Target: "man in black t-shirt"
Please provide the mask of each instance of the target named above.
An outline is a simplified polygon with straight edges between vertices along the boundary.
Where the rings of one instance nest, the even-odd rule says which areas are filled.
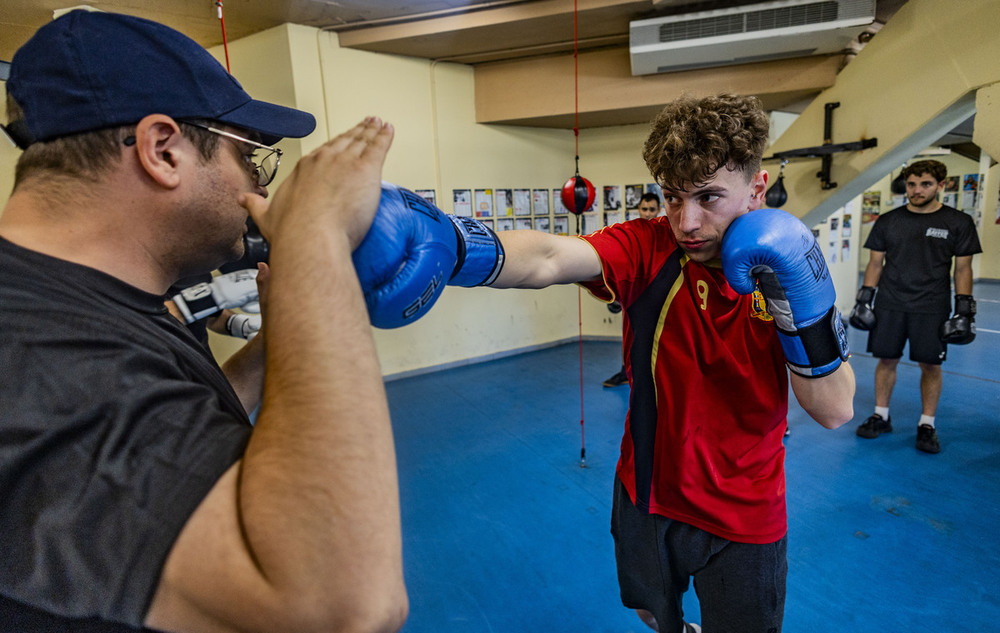
[[[202,45],[161,24],[121,14],[73,10],[41,27],[14,55],[7,84],[7,134],[21,150],[11,192],[0,221],[0,633],[188,631],[396,631],[407,616],[396,469],[389,412],[366,304],[351,254],[366,236],[379,204],[382,169],[395,128],[371,116],[302,157],[269,199],[267,187],[277,173],[280,139],[306,137],[316,128],[311,113],[253,99]],[[256,278],[268,325],[226,361],[226,372],[164,304],[164,293],[181,278],[209,272],[244,256],[248,213],[271,244],[270,266],[260,266]],[[235,293],[218,292],[226,305]],[[247,415],[260,405],[254,426]],[[308,326],[323,321],[322,333]]]
[[[920,365],[922,414],[918,423],[916,447],[923,452],[936,453],[941,449],[935,427],[935,413],[942,389],[941,365],[946,358],[947,343],[962,344],[971,342],[975,335],[972,263],[973,255],[982,252],[975,225],[970,216],[943,204],[937,199],[948,171],[939,161],[923,160],[914,163],[904,170],[908,203],[878,218],[865,244],[871,255],[850,321],[856,328],[870,330],[867,350],[879,359],[875,374],[876,411],[857,429],[857,436],[870,439],[892,430],[889,403],[896,380],[896,368],[908,339],[910,347],[909,358]],[[955,316],[951,317],[951,272],[954,259]],[[878,296],[873,307],[877,287]]]

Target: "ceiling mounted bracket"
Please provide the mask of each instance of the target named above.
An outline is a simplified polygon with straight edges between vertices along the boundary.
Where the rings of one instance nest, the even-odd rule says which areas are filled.
[[[861,141],[836,144],[832,143],[832,119],[833,111],[840,106],[840,102],[829,102],[824,105],[824,145],[777,152],[763,160],[779,160],[787,161],[794,158],[822,158],[821,169],[816,175],[821,181],[822,189],[827,190],[835,188],[839,185],[831,180],[832,154],[841,152],[856,151],[877,147],[877,138],[865,139]]]

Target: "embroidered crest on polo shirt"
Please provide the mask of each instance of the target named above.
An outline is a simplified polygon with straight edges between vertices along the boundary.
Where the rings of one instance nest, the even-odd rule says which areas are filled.
[[[948,237],[948,230],[943,228],[928,228],[926,231],[925,236],[934,238],[947,239]]]
[[[752,317],[765,321],[772,321],[773,318],[767,311],[765,298],[759,289],[755,289],[751,296],[750,313]]]

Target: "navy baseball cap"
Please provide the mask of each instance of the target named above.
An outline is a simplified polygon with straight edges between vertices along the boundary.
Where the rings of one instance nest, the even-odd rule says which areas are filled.
[[[190,118],[209,119],[259,133],[263,143],[270,145],[285,137],[300,138],[312,132],[316,121],[310,113],[253,99],[210,53],[190,38],[166,26],[140,18],[112,13],[74,10],[41,27],[14,55],[6,88],[24,111],[23,127],[32,141],[45,141],[77,133],[136,123],[149,114],[159,113],[178,119]]]

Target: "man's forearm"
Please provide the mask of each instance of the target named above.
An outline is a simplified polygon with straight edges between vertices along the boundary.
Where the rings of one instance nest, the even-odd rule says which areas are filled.
[[[222,369],[248,414],[258,407],[261,401],[265,372],[265,353],[264,332],[262,329],[259,334],[240,348],[222,364]]]
[[[853,418],[853,400],[856,384],[854,373],[848,362],[844,362],[832,374],[819,378],[808,378],[791,373],[791,386],[798,402],[811,417],[824,427],[835,430]]]
[[[506,254],[504,266],[498,278],[491,286],[497,288],[542,288],[557,284],[567,284],[591,279],[601,274],[601,262],[593,248],[586,242],[576,237],[560,236],[534,231],[506,231],[499,234]]]

